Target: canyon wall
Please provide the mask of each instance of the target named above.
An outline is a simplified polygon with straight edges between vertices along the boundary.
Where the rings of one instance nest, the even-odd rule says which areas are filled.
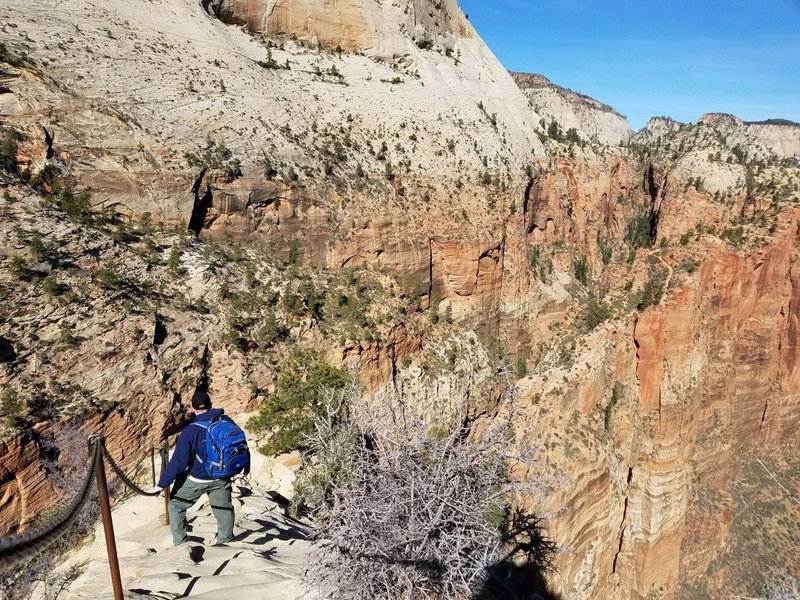
[[[455,2],[187,1],[107,3],[100,7],[76,0],[69,11],[55,1],[0,6],[0,123],[19,132],[18,173],[1,175],[5,191],[0,237],[4,310],[0,314],[0,385],[21,400],[29,429],[0,443],[0,531],[28,525],[59,496],[47,473],[65,462],[53,449],[60,432],[104,431],[113,454],[128,468],[179,426],[191,391],[203,381],[234,415],[252,410],[269,394],[291,343],[315,348],[333,363],[357,366],[368,394],[404,394],[423,415],[452,414],[462,400],[474,415],[496,409],[502,360],[518,367],[520,441],[539,446],[542,461],[530,475],[551,481],[544,512],[548,530],[562,549],[548,585],[565,598],[673,598],[698,585],[713,597],[727,592],[736,567],[722,560],[736,534],[736,489],[753,460],[787,461],[798,448],[798,318],[800,314],[798,128],[785,124],[751,124],[713,113],[694,125],[656,118],[630,140],[626,120],[597,101],[552,86],[537,75],[509,75],[475,33]],[[67,212],[63,185],[88,193],[92,217]],[[46,257],[31,248],[35,231],[46,241]],[[361,313],[348,313],[354,298],[369,299]],[[48,286],[42,282],[50,275],[73,293]],[[196,227],[200,240],[185,236],[187,224]]]
[[[543,448],[545,471],[554,478],[557,491],[550,499],[554,536],[570,554],[560,558],[556,589],[571,598],[646,598],[655,593],[673,597],[681,582],[706,584],[705,577],[715,576],[707,591],[713,597],[723,593],[737,566],[715,564],[730,534],[731,515],[740,469],[760,456],[792,456],[800,442],[794,425],[798,420],[795,329],[798,211],[789,210],[773,240],[745,256],[706,236],[691,249],[703,255],[691,277],[678,271],[686,259],[679,248],[652,251],[670,272],[666,299],[629,320],[615,321],[580,339],[573,356],[565,357],[562,342],[520,386],[527,402],[525,426],[529,442]],[[677,214],[686,214],[677,206],[686,199],[665,197]],[[797,568],[789,557],[786,568]],[[633,272],[634,282],[644,274]],[[666,228],[668,215],[659,223]]]

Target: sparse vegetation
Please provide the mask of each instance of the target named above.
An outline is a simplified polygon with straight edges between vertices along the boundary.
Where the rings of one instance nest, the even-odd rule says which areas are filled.
[[[215,140],[211,138],[207,138],[204,144],[198,148],[193,152],[185,152],[184,156],[189,166],[203,169],[203,168],[216,170],[222,172],[229,181],[231,181],[241,176],[241,163],[239,159],[234,157],[232,151],[226,146],[224,142]]]
[[[611,316],[611,308],[605,301],[599,300],[592,294],[589,298],[588,304],[584,312],[583,319],[587,331],[591,331],[604,322]]]
[[[25,259],[20,256],[13,256],[9,263],[9,271],[12,276],[19,280],[27,280],[29,277],[29,273]]]
[[[645,311],[648,307],[658,305],[665,291],[664,286],[666,278],[666,271],[655,271],[651,270],[649,279],[645,283],[638,295],[636,305],[638,310]]]
[[[720,238],[724,240],[735,249],[740,249],[745,243],[747,238],[743,227],[741,225],[734,227],[726,227],[720,234]]]
[[[616,381],[614,384],[611,397],[604,410],[604,428],[606,432],[610,432],[612,424],[613,413],[615,408],[623,398],[625,390],[625,386],[620,382]]]
[[[265,399],[258,414],[248,420],[248,427],[257,433],[271,434],[266,443],[258,449],[265,454],[275,455],[294,450],[307,448],[307,436],[312,433],[316,416],[322,408],[324,390],[336,390],[344,388],[350,378],[346,371],[327,365],[314,350],[294,350],[284,367],[275,385],[275,392]]]
[[[651,247],[653,242],[651,220],[649,213],[645,211],[641,213],[628,224],[625,240],[633,249]]]
[[[3,385],[0,395],[0,418],[7,427],[13,430],[21,427],[25,421],[22,418],[22,404],[19,402],[16,391],[10,385]]]
[[[123,283],[114,265],[110,265],[100,269],[96,273],[95,278],[97,285],[106,290],[117,290]]]
[[[573,268],[576,279],[584,285],[588,283],[590,276],[590,269],[588,264],[588,260],[586,256],[582,256],[574,260]]]
[[[72,219],[77,222],[87,224],[91,224],[94,220],[94,215],[92,210],[90,193],[86,191],[75,193],[71,187],[64,187],[57,201],[58,206]]]
[[[298,483],[301,501],[311,508],[319,527],[313,532],[319,546],[308,572],[309,582],[332,599],[347,600],[406,598],[434,598],[458,600],[515,588],[511,574],[524,562],[527,574],[539,573],[549,565],[553,545],[543,537],[538,519],[514,502],[518,495],[535,496],[542,483],[535,479],[522,482],[511,477],[510,463],[529,464],[531,459],[514,444],[509,419],[500,419],[479,433],[442,423],[427,425],[409,416],[397,425],[386,424],[366,407],[357,406],[353,394],[328,394],[307,443],[315,458]]]
[[[36,230],[32,232],[28,248],[35,260],[40,261],[46,256],[46,249],[40,232]]]
[[[0,169],[11,174],[17,174],[18,170],[17,155],[18,143],[20,136],[18,132],[10,128],[0,127]]]
[[[528,372],[527,360],[524,356],[520,356],[517,361],[517,375],[519,378],[523,378],[527,376]]]

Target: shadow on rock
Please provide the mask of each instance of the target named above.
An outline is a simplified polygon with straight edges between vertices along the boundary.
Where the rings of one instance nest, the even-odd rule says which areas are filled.
[[[506,557],[489,569],[489,578],[481,590],[474,596],[473,600],[562,600],[562,596],[549,590],[546,578],[547,573],[554,571],[553,558],[556,548],[555,543],[544,535],[541,519],[516,509],[508,518],[508,528],[504,538],[507,550]]]

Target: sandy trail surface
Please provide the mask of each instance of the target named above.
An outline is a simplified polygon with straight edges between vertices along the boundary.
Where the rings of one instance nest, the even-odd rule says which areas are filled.
[[[125,599],[156,598],[160,599],[189,598],[224,600],[260,599],[285,600],[315,597],[303,587],[301,575],[310,554],[307,525],[287,515],[283,506],[272,500],[266,492],[249,480],[234,482],[233,504],[236,512],[235,539],[227,545],[215,546],[216,523],[206,496],[202,498],[187,513],[189,520],[189,542],[177,547],[173,547],[169,527],[165,525],[163,496],[156,498],[137,496],[119,504],[112,511]],[[93,540],[69,556],[60,569],[80,564],[85,570],[59,598],[67,600],[89,599],[112,600],[113,594],[102,526],[98,526]]]

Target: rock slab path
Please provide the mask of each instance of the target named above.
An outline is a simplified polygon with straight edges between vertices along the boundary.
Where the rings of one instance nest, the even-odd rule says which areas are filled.
[[[216,523],[205,496],[189,511],[189,542],[175,548],[172,544],[169,527],[164,524],[164,498],[136,497],[119,505],[113,512],[113,517],[125,599],[147,598],[169,600],[180,598],[231,600],[251,599],[290,600],[313,597],[302,585],[302,571],[311,553],[307,526],[285,514],[284,508],[256,486],[246,482],[234,485],[233,501],[236,512],[235,539],[227,545],[214,545]],[[94,539],[69,558],[63,568],[81,566],[86,569],[59,598],[66,600],[114,600],[102,528],[99,524]]]

